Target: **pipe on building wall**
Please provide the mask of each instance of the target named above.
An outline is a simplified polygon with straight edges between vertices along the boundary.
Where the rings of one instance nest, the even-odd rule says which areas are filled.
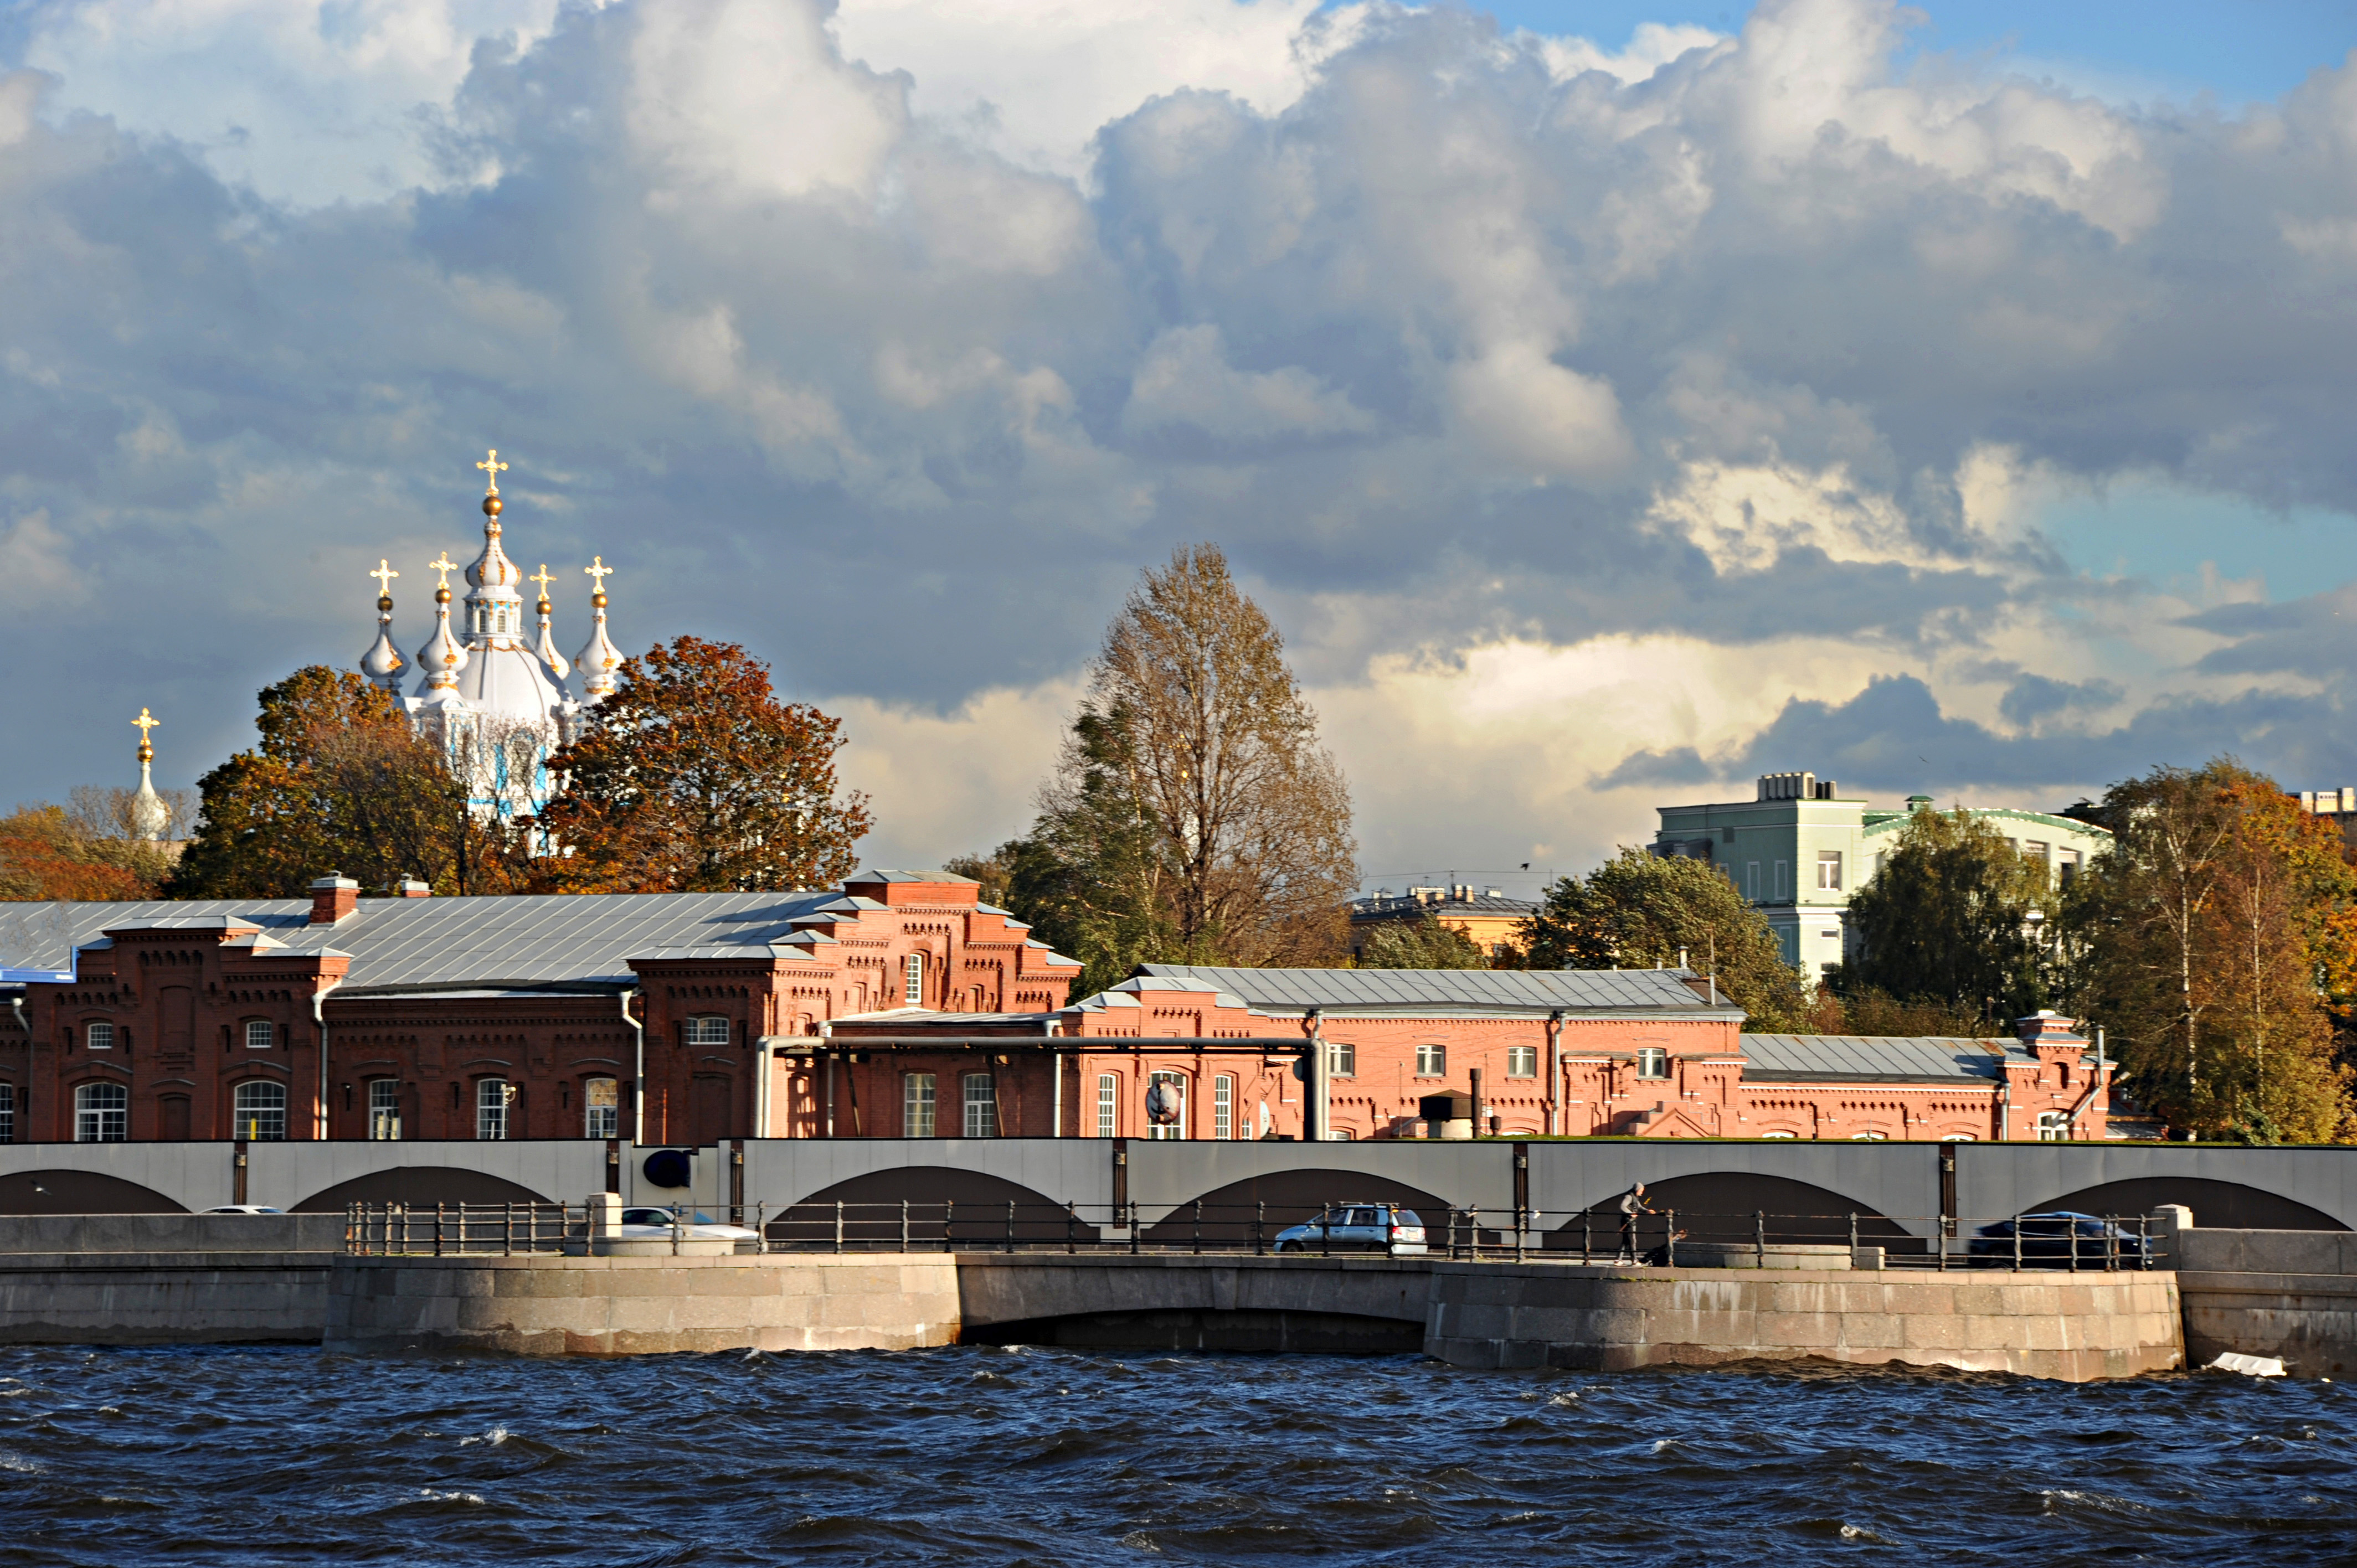
[[[1330,1066],[1329,1048],[1322,1036],[1322,1009],[1309,1008],[1307,1016],[1310,1026],[1312,1046],[1308,1072],[1305,1075],[1304,1142],[1325,1141],[1329,1135]]]
[[[834,1136],[834,1062],[832,1051],[823,1045],[820,1052],[824,1067],[823,1135],[830,1140]],[[823,1041],[831,1042],[831,1023],[823,1022],[820,1026],[820,1035]]]
[[[325,1141],[328,1136],[328,1105],[329,1085],[328,1058],[328,1031],[324,1020],[324,999],[341,982],[337,982],[316,993],[312,999],[312,1008],[317,1031],[318,1069],[318,1087],[315,1121],[315,1140]]]
[[[1049,1055],[1051,1069],[1051,1137],[1062,1138],[1063,1096],[1063,1069],[1066,1064],[1064,1055],[1050,1048]],[[1058,1036],[1060,1021],[1051,1018],[1045,1023],[1045,1037],[1051,1040]]]
[[[1549,1014],[1547,1027],[1547,1074],[1548,1094],[1545,1126],[1548,1136],[1559,1136],[1561,1130],[1561,1111],[1566,1098],[1561,1058],[1561,1033],[1565,1012],[1559,1009]]]
[[[643,1025],[631,1014],[630,1002],[640,994],[637,987],[624,989],[620,995],[619,1004],[623,1021],[632,1028],[636,1036],[634,1061],[633,1117],[633,1145],[642,1146],[645,1142],[645,1101],[646,1096]]]

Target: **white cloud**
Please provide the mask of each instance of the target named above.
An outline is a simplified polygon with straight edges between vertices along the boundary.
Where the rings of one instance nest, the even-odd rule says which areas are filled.
[[[1297,365],[1260,372],[1239,371],[1228,364],[1219,328],[1208,325],[1168,329],[1151,345],[1137,367],[1123,417],[1125,428],[1135,435],[1175,428],[1196,431],[1217,441],[1252,446],[1293,437],[1366,434],[1374,427],[1372,417]]]

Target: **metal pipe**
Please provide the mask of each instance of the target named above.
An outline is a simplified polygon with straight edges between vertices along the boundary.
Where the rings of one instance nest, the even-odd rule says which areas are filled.
[[[643,1146],[645,1140],[645,1106],[646,1095],[643,1026],[631,1012],[630,1004],[639,993],[638,988],[626,988],[620,994],[619,1004],[622,1020],[632,1028],[636,1036],[634,1058],[633,1114],[633,1146]]]
[[[318,1090],[315,1116],[315,1141],[324,1141],[328,1138],[329,1079],[328,1069],[328,1032],[324,1021],[324,998],[342,983],[339,980],[313,995],[312,1002],[316,1026],[317,1029],[318,1071]]]
[[[1050,1050],[1049,1057],[1051,1074],[1051,1137],[1062,1138],[1063,1101],[1063,1070],[1066,1061],[1062,1053]],[[1045,1025],[1046,1037],[1053,1039],[1059,1032],[1059,1020],[1050,1019]]]
[[[1550,1014],[1547,1024],[1547,1085],[1546,1130],[1549,1136],[1560,1135],[1565,1087],[1562,1080],[1561,1034],[1564,1019],[1564,1010],[1558,1009]]]

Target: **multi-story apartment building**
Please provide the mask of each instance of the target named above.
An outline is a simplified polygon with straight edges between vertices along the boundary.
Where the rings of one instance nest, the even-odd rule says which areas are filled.
[[[1852,895],[1880,868],[1911,813],[1934,807],[1931,796],[1909,796],[1902,809],[1876,809],[1861,797],[1842,797],[1835,780],[1806,772],[1760,775],[1754,800],[1660,807],[1661,824],[1651,847],[1654,854],[1710,860],[1765,915],[1790,961],[1812,982],[1842,960],[1848,939],[1847,908]],[[1969,808],[1971,815],[1990,822],[2023,853],[2048,865],[2058,885],[2068,881],[2111,841],[2108,832],[2085,822],[2049,813],[2009,808]]]

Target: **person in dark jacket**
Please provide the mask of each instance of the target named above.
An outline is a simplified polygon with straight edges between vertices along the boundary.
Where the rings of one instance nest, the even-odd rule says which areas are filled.
[[[1617,1200],[1621,1218],[1616,1262],[1633,1262],[1638,1261],[1635,1251],[1636,1219],[1640,1214],[1656,1212],[1644,1201],[1645,1185],[1639,1180]]]

